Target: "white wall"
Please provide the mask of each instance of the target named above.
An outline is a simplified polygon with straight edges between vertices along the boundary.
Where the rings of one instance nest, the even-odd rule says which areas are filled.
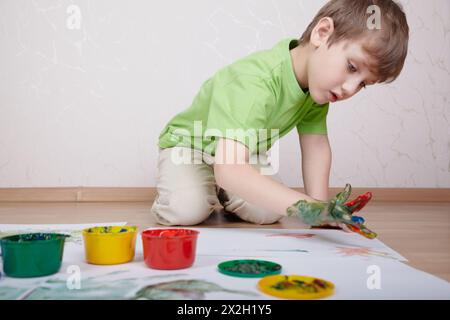
[[[189,106],[200,85],[219,68],[254,51],[271,47],[282,38],[299,36],[317,11],[326,1],[213,0],[115,1],[108,0],[74,1],[0,0],[0,187],[117,186],[154,186],[157,155],[156,141],[161,129],[172,116]],[[330,186],[340,187],[349,182],[358,187],[450,187],[450,107],[450,2],[446,0],[420,1],[402,1],[405,6],[411,30],[410,53],[403,73],[394,84],[372,87],[348,101],[332,105],[328,121],[334,159]],[[295,130],[280,141],[282,179],[290,186],[301,186],[300,154]],[[81,9],[81,28],[72,30],[66,26],[70,15],[66,10],[73,3]]]

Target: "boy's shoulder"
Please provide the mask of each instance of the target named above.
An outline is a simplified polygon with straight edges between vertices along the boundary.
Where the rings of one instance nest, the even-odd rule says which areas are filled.
[[[275,45],[270,48],[253,52],[244,57],[238,59],[232,63],[220,69],[216,74],[216,76],[253,76],[263,78],[272,77],[275,69],[284,63],[289,62],[290,64],[290,57],[289,50],[292,41],[297,41],[296,39],[290,38],[286,38],[277,42]]]

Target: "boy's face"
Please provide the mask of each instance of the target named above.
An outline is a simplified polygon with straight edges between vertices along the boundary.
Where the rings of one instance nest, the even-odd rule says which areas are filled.
[[[311,55],[309,59],[307,67],[309,91],[314,101],[319,104],[323,104],[348,99],[354,95],[365,86],[378,82],[376,78],[371,72],[366,65],[369,60],[362,48],[361,42],[353,40],[344,40],[334,44],[328,49],[326,42],[317,47]]]

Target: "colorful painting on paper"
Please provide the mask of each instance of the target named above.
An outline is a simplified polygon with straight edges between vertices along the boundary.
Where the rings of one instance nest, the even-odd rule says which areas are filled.
[[[361,256],[365,257],[370,256],[374,256],[392,259],[396,259],[389,254],[389,253],[373,250],[372,248],[364,247],[337,247],[337,253],[345,257],[357,256]]]
[[[200,279],[182,279],[146,284],[142,284],[160,278],[165,278],[187,276],[184,274],[171,274],[156,276],[150,276],[142,278],[126,278],[112,281],[107,278],[113,274],[106,274],[102,276],[90,277],[83,280],[79,288],[69,289],[66,280],[55,277],[36,284],[30,288],[21,288],[5,286],[0,286],[0,299],[31,300],[67,300],[71,299],[84,300],[88,299],[121,300],[139,300],[143,299],[148,300],[196,300],[205,299],[206,294],[213,292],[226,292],[240,295],[255,296],[253,292],[228,289],[218,284],[208,281]]]

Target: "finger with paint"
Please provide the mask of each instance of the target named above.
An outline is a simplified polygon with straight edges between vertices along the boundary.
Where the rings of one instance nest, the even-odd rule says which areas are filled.
[[[352,216],[352,221],[358,224],[363,224],[365,223],[365,219],[359,216]]]
[[[355,199],[351,201],[346,202],[345,204],[349,209],[352,213],[358,212],[370,201],[372,197],[372,193],[371,192],[367,192],[359,196]]]
[[[364,226],[365,225],[361,224],[356,226],[354,225],[347,225],[347,226],[350,230],[363,236],[369,239],[373,239],[377,237],[377,234]]]

